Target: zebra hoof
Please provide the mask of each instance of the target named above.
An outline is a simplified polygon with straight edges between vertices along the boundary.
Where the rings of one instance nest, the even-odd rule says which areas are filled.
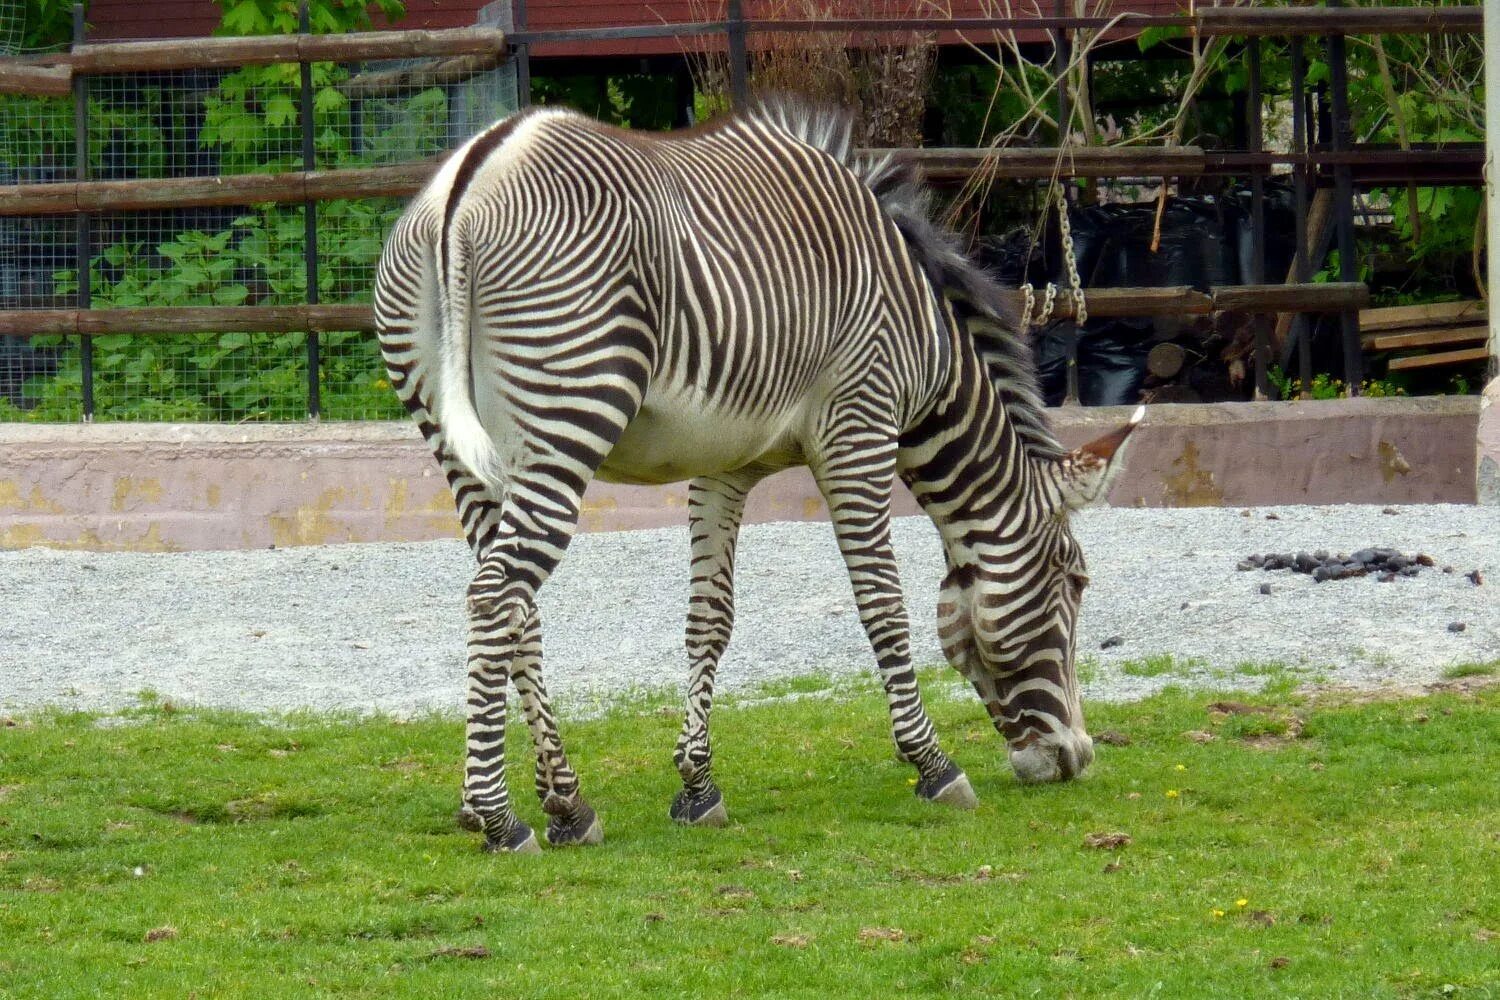
[[[478,813],[468,806],[464,805],[460,807],[455,814],[455,821],[459,828],[466,831],[478,833],[483,831],[483,823]]]
[[[721,792],[716,788],[711,788],[706,792],[694,796],[686,790],[681,791],[674,800],[669,812],[670,818],[682,825],[713,827],[724,827],[728,821],[728,816]]]
[[[930,779],[923,779],[917,784],[916,793],[921,798],[959,809],[968,810],[976,808],[978,803],[977,798],[967,777],[961,769],[950,763],[949,767],[939,775]]]
[[[546,833],[547,842],[553,846],[578,846],[595,845],[602,842],[604,836],[602,822],[593,808],[580,800],[577,810],[567,816],[556,815],[549,821]]]
[[[539,854],[541,849],[534,832],[524,824],[518,824],[510,833],[497,838],[486,838],[484,850],[490,853]]]

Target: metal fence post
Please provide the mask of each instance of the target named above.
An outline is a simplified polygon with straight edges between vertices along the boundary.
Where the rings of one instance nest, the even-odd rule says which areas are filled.
[[[308,171],[316,170],[315,130],[311,64],[304,59],[299,63],[301,93],[300,116],[301,121],[303,170]],[[308,305],[316,305],[319,301],[317,202],[311,199],[304,202],[306,257],[306,300]],[[317,420],[321,414],[320,387],[320,338],[316,331],[308,330],[307,335],[308,394],[308,419]],[[310,33],[308,0],[301,0],[299,7],[299,31],[304,34]]]
[[[1057,124],[1059,148],[1067,148],[1072,112],[1068,90],[1068,77],[1071,49],[1068,35],[1064,29],[1054,29],[1054,81],[1057,92]],[[1075,319],[1068,322],[1072,332],[1066,337],[1065,380],[1064,405],[1080,405],[1078,360],[1080,343],[1083,331]],[[1059,179],[1057,183],[1063,185],[1063,198],[1059,199],[1057,209],[1059,213],[1067,212],[1071,201],[1070,185]],[[1067,0],[1056,0],[1055,12],[1059,18],[1067,14]],[[1063,220],[1059,218],[1059,234]]]
[[[531,78],[529,59],[529,44],[524,42],[514,46],[517,71],[517,84],[518,104],[520,108],[530,107],[532,103]],[[518,32],[526,31],[527,23],[527,9],[526,0],[513,0],[513,29]]]
[[[1327,52],[1331,71],[1332,109],[1331,148],[1336,153],[1348,150],[1351,140],[1351,127],[1348,91],[1347,52],[1344,35],[1334,34],[1327,38]],[[1349,282],[1358,280],[1353,216],[1354,198],[1351,167],[1347,162],[1336,162],[1334,168],[1337,236],[1340,258],[1340,281]],[[1357,311],[1345,310],[1341,315],[1342,342],[1346,390],[1349,396],[1358,396],[1364,372]],[[1329,7],[1341,7],[1344,0],[1329,0]]]
[[[743,110],[748,106],[749,95],[747,34],[741,0],[727,0],[726,30],[732,100],[736,109]]]
[[[1300,36],[1289,39],[1291,62],[1291,80],[1293,111],[1293,153],[1305,157],[1309,148],[1309,120],[1305,79],[1306,74],[1304,41]],[[1310,248],[1307,231],[1308,219],[1308,167],[1304,162],[1295,165],[1293,171],[1295,224],[1296,228],[1296,264],[1295,279],[1301,285],[1311,280]],[[1293,316],[1290,336],[1297,346],[1300,393],[1303,398],[1310,398],[1312,373],[1310,324],[1306,312],[1298,311]]]
[[[1251,180],[1251,219],[1252,235],[1250,284],[1260,285],[1266,282],[1265,265],[1266,241],[1265,216],[1265,174],[1258,163],[1253,169]],[[1261,41],[1259,37],[1252,37],[1247,41],[1248,71],[1248,143],[1251,152],[1260,153],[1263,149]],[[1252,315],[1254,342],[1254,398],[1259,400],[1269,399],[1269,343],[1268,318],[1263,312]]]
[[[78,181],[87,181],[89,176],[89,77],[83,74],[74,74],[72,81],[74,108],[75,158],[75,176]],[[75,233],[77,280],[76,305],[80,312],[91,308],[91,269],[92,246],[91,215],[80,210],[75,216]],[[95,414],[94,385],[94,345],[91,335],[80,334],[82,398],[82,420],[91,422]],[[72,8],[74,48],[85,43],[87,27],[83,4],[74,4]]]

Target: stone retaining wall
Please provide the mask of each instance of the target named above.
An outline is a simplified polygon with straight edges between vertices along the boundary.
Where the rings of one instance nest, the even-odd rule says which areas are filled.
[[[271,425],[0,425],[0,547],[48,546],[104,550],[222,549],[353,542],[420,540],[457,535],[457,522],[447,487],[414,427],[404,422]],[[1116,506],[1257,506],[1278,504],[1475,502],[1478,400],[1470,396],[1416,399],[1367,399],[1304,403],[1168,405],[1151,408],[1133,440],[1127,468],[1109,497]],[[685,486],[635,487],[595,483],[585,499],[582,530],[616,530],[684,523]],[[805,470],[792,470],[767,480],[751,496],[747,517],[753,521],[821,519],[826,510]],[[1121,424],[1129,408],[1053,410],[1054,427],[1070,447]],[[915,513],[915,504],[902,492],[901,513]]]

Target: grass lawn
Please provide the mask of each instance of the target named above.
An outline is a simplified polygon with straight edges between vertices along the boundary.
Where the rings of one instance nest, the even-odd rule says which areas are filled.
[[[1240,698],[1172,691],[1135,705],[1090,707],[1091,730],[1108,736],[1087,779],[1063,786],[1019,787],[977,701],[934,677],[928,699],[949,752],[968,770],[982,805],[967,815],[917,801],[887,739],[883,698],[870,687],[767,703],[724,703],[715,716],[716,753],[732,824],[724,830],[679,830],[665,816],[677,784],[670,763],[678,712],[642,702],[564,729],[587,793],[606,821],[606,844],[534,857],[488,856],[455,824],[462,725],[453,719],[407,722],[299,717],[270,720],[149,705],[124,716],[42,715],[16,718],[0,730],[0,997],[460,997],[1037,995],[1049,997],[1500,996],[1500,688],[1490,686],[1395,702],[1305,701],[1287,691]],[[512,782],[528,822],[541,826],[524,746],[514,743]],[[1129,835],[1115,848],[1087,845],[1091,833]]]

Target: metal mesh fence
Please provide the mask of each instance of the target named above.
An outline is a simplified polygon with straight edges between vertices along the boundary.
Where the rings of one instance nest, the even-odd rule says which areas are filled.
[[[310,251],[318,257],[318,302],[368,303],[379,251],[404,199],[380,197],[319,203],[316,248],[309,247],[302,204],[270,204],[126,212],[91,219],[89,305],[94,308],[293,305],[308,302],[307,263]],[[296,171],[304,167],[299,66],[277,65],[226,71],[190,71],[91,77],[88,104],[88,175],[91,180],[125,180]],[[163,333],[93,337],[94,416],[100,420],[293,420],[309,415],[307,334],[187,334]],[[428,59],[352,66],[313,64],[315,170],[406,163],[442,154],[517,107],[513,68],[481,69],[470,59]],[[79,304],[77,225],[72,215],[0,216],[0,310],[76,308]],[[0,328],[0,420],[74,421],[82,416],[83,353],[76,338],[7,336]],[[76,179],[72,99],[0,97],[0,184],[39,184]],[[350,332],[319,335],[321,415],[334,420],[400,416],[372,334]]]

